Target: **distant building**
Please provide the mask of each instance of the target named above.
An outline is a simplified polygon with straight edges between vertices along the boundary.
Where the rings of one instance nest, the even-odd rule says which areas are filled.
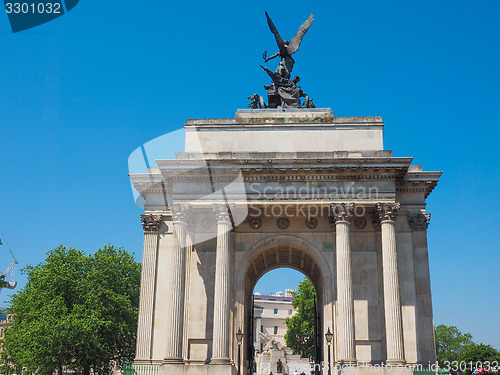
[[[3,344],[2,341],[4,337],[4,332],[6,328],[12,324],[13,314],[7,314],[5,310],[0,310],[0,352],[3,348]]]
[[[281,291],[273,295],[262,295],[259,293],[254,293],[254,345],[257,352],[262,352],[270,338],[285,347],[286,343],[284,337],[287,330],[285,319],[293,316],[296,312],[292,305],[294,298],[292,297],[291,290],[286,289],[284,296]]]

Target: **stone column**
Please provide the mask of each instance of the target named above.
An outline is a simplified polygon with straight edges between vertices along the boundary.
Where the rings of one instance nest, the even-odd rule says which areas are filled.
[[[166,296],[167,304],[168,308],[165,315],[165,328],[167,333],[166,348],[166,354],[163,363],[168,364],[183,364],[182,354],[183,334],[184,309],[185,287],[186,231],[188,224],[192,221],[190,215],[190,206],[186,204],[173,204],[171,208],[174,225],[174,231],[175,245],[169,248],[170,251],[168,255],[169,262],[166,270],[169,280],[168,282],[169,286]]]
[[[400,203],[380,203],[376,205],[377,217],[381,226],[382,252],[383,282],[386,331],[387,357],[387,364],[394,365],[405,364],[403,336],[399,280],[395,228],[395,223],[397,211],[400,207]]]
[[[152,338],[152,334],[154,315],[154,307],[156,283],[156,274],[158,247],[159,230],[162,223],[162,219],[161,215],[141,215],[140,217],[144,231],[144,238],[142,262],[140,298],[138,318],[138,325],[135,363],[141,364],[150,363],[151,358]]]
[[[416,324],[417,330],[417,338],[418,358],[419,362],[426,363],[435,363],[436,359],[433,317],[430,280],[429,263],[427,241],[427,229],[430,218],[430,214],[418,214],[414,215],[408,215],[408,223],[412,233],[413,252],[415,272],[415,280],[417,303],[416,312],[417,310],[417,320]]]
[[[231,287],[230,252],[230,232],[232,228],[231,221],[229,215],[229,209],[226,205],[220,204],[214,204],[213,209],[215,213],[217,222],[217,235],[216,258],[214,304],[213,347],[212,364],[230,364],[229,354],[230,330],[230,305]]]
[[[331,204],[331,220],[335,223],[336,239],[337,301],[337,333],[338,361],[344,361],[344,363],[356,363],[355,329],[354,318],[353,285],[352,276],[351,246],[350,231],[350,220],[352,219],[354,210],[354,204],[342,204]]]

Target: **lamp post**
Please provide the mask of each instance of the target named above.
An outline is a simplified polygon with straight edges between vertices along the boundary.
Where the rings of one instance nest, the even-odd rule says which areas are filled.
[[[239,328],[237,333],[236,334],[237,341],[238,347],[238,369],[237,374],[240,375],[241,375],[241,345],[243,337],[243,333],[241,332],[241,328]]]
[[[331,375],[331,359],[330,354],[331,350],[330,347],[332,342],[333,336],[333,335],[330,330],[330,328],[328,328],[328,330],[325,336],[328,346],[328,375]]]

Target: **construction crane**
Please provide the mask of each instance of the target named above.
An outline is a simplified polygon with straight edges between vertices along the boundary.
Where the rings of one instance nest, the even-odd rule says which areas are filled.
[[[1,275],[0,276],[0,281],[4,281],[0,285],[0,290],[1,292],[1,288],[14,289],[15,289],[17,285],[17,281],[14,281],[15,271],[15,267],[18,263],[18,262],[14,255],[12,251],[8,245],[7,246],[9,251],[13,259],[7,268],[5,272]],[[0,238],[0,245],[4,245],[3,244]]]

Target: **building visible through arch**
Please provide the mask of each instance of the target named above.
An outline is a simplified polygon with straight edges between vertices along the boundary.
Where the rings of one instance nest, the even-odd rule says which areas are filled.
[[[289,267],[303,272],[316,286],[319,318],[318,334],[322,338],[329,327],[334,334],[332,348],[322,339],[319,360],[326,361],[329,348],[333,363],[353,364],[358,373],[368,371],[359,363],[401,365],[435,362],[435,353],[426,233],[430,216],[426,210],[426,199],[439,180],[441,172],[425,172],[408,157],[395,157],[383,147],[383,121],[378,117],[334,117],[330,109],[239,110],[234,119],[188,120],[185,126],[185,150],[171,160],[160,159],[144,173],[131,174],[132,183],[145,201],[143,217],[144,243],[136,364],[159,366],[160,374],[235,374],[239,363],[236,333],[241,329],[244,336],[240,346],[242,374],[249,374],[251,295],[256,282],[267,271],[281,267]]]
[[[292,317],[296,314],[296,310],[293,306],[294,297],[288,288],[284,294],[282,291],[270,294],[262,294],[256,291],[258,286],[255,286],[253,296],[253,320],[250,324],[254,327],[252,331],[253,336],[252,340],[255,354],[263,352],[266,345],[269,341],[273,340],[281,346],[285,348],[286,344],[285,335],[287,331],[286,319]]]
[[[286,346],[285,336],[287,329],[286,322],[286,318],[290,318],[296,313],[292,304],[294,299],[291,294],[283,295],[283,291],[278,293],[269,295],[257,293],[253,293],[253,320],[251,321],[253,338],[252,338],[254,353],[259,353],[263,352],[267,342],[273,340],[281,346]]]

